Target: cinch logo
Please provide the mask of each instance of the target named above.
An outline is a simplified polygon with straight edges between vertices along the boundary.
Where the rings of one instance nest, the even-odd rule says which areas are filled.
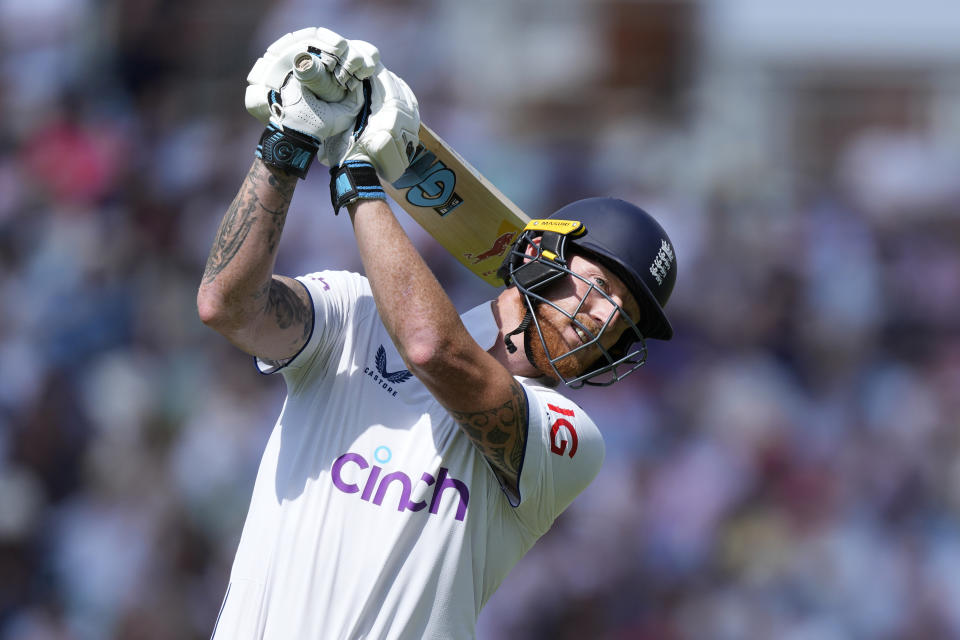
[[[397,503],[397,511],[402,512],[408,510],[416,512],[428,508],[428,514],[438,514],[443,493],[448,489],[453,489],[459,501],[455,519],[462,522],[465,517],[469,500],[469,490],[465,483],[449,476],[447,468],[441,467],[437,478],[426,472],[421,473],[419,481],[414,481],[402,471],[396,471],[380,476],[384,469],[377,465],[371,465],[362,455],[354,453],[345,453],[337,458],[332,465],[331,475],[334,486],[346,495],[360,493],[360,499],[378,506],[382,504],[392,483],[398,485],[400,494]],[[420,482],[434,487],[429,504],[425,499],[415,502],[411,501],[411,495]],[[359,482],[363,482],[362,490]]]
[[[438,160],[434,153],[420,146],[406,171],[393,185],[397,189],[407,189],[406,198],[412,204],[419,207],[432,207],[441,216],[445,216],[464,202],[454,191],[456,183],[456,174],[446,167],[444,163]]]
[[[673,249],[666,240],[662,240],[660,249],[649,270],[656,280],[658,285],[662,285],[671,267],[674,257]]]
[[[380,384],[381,388],[396,398],[397,392],[392,385],[398,385],[408,380],[412,375],[409,370],[403,369],[393,372],[386,371],[386,354],[385,349],[382,344],[378,349],[375,358],[375,370],[365,366],[364,373],[376,382]]]
[[[573,459],[578,447],[578,436],[576,431],[571,422],[566,417],[574,418],[574,411],[553,405],[548,403],[547,408],[564,416],[555,420],[551,426],[550,433],[550,445],[552,453],[563,456],[569,440],[571,445],[568,456]]]

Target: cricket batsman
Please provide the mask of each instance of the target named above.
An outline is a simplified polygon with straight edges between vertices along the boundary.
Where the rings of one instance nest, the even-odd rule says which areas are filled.
[[[582,409],[558,390],[616,383],[645,363],[647,338],[670,339],[673,330],[663,311],[677,277],[674,247],[660,225],[643,210],[620,200],[598,197],[572,203],[522,232],[499,270],[506,286],[495,298],[460,315],[394,217],[377,176],[393,181],[403,172],[417,143],[419,105],[405,82],[384,67],[375,46],[312,27],[282,37],[256,62],[248,77],[246,108],[266,125],[250,169],[219,226],[196,299],[201,320],[255,359],[261,372],[281,374],[288,394],[264,451],[224,599],[212,635],[217,640],[465,639],[474,637],[478,614],[510,570],[597,474],[605,453],[600,431]],[[277,247],[295,187],[316,158],[330,167],[332,208],[348,212],[365,274],[327,271],[291,277],[274,273]],[[329,224],[346,224],[346,216],[330,216]]]

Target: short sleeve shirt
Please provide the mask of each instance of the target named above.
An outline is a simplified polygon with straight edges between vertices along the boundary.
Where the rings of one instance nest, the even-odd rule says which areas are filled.
[[[533,380],[520,378],[528,398],[528,432],[517,497],[508,498],[484,457],[419,380],[407,370],[380,320],[366,279],[354,273],[329,271],[298,277],[311,296],[315,317],[312,334],[302,351],[282,365],[259,362],[262,371],[278,370],[287,383],[287,398],[265,448],[214,637],[221,640],[313,638],[472,639],[479,612],[509,571],[598,472],[605,452],[599,430],[581,408],[558,392]],[[490,348],[498,333],[489,302],[462,316],[465,326],[482,348]]]

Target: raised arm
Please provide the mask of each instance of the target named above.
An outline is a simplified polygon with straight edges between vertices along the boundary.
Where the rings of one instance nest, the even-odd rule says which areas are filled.
[[[400,177],[415,149],[420,116],[415,96],[402,80],[379,64],[370,78],[369,117],[359,131],[342,134],[326,143],[327,153],[337,161],[331,186],[335,207],[346,205],[351,216],[361,259],[381,318],[407,367],[449,412],[508,487],[515,493],[526,433],[526,393],[504,366],[475,342],[461,322],[458,312],[399,224],[385,200],[377,175],[390,182]]]
[[[273,275],[278,245],[297,179],[256,159],[222,220],[209,255],[197,298],[199,316],[203,322],[223,335],[242,351],[267,359],[279,360],[293,355],[302,347],[309,335],[312,322],[312,309],[306,289],[293,279]]]
[[[363,101],[362,80],[372,74],[376,61],[367,42],[349,41],[326,29],[310,28],[287,34],[272,44],[250,70],[245,100],[247,110],[266,126],[256,151],[257,158],[222,221],[209,256],[197,299],[199,318],[246,352],[269,360],[280,360],[295,355],[309,338],[314,312],[305,286],[290,278],[273,274],[278,245],[297,179],[305,177],[315,155],[323,155],[323,141],[352,128]],[[309,87],[301,84],[299,71],[305,61],[314,69]],[[336,95],[336,101],[328,103],[318,97],[313,90]]]
[[[450,413],[508,487],[515,493],[526,432],[526,394],[507,369],[475,342],[462,323],[456,309],[393,215],[377,176],[392,182],[400,177],[414,152],[419,128],[419,111],[416,98],[405,82],[385,68],[379,62],[368,81],[370,99],[365,103],[363,125],[325,142],[327,156],[337,165],[332,172],[331,193],[336,209],[346,205],[353,223],[360,255],[381,319],[408,368]]]
[[[526,396],[522,387],[505,367],[476,343],[464,327],[454,306],[385,203],[377,200],[363,200],[349,207],[360,253],[380,315],[406,365],[449,412],[511,490],[516,494],[519,471],[526,438]]]

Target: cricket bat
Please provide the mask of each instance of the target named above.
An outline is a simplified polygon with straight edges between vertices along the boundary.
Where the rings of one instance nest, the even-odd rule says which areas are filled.
[[[503,281],[496,276],[496,271],[519,234],[531,219],[425,124],[421,124],[419,132],[420,143],[406,172],[392,184],[381,181],[387,194],[441,245],[474,274],[493,286],[503,286]]]
[[[419,145],[406,172],[392,184],[382,181],[386,193],[440,244],[468,269],[489,284],[499,287],[503,285],[496,272],[519,233],[526,227],[530,218],[426,125],[420,124]],[[308,51],[295,57],[294,72],[304,85],[326,99],[334,102],[343,98],[344,90],[334,86],[325,70]]]

